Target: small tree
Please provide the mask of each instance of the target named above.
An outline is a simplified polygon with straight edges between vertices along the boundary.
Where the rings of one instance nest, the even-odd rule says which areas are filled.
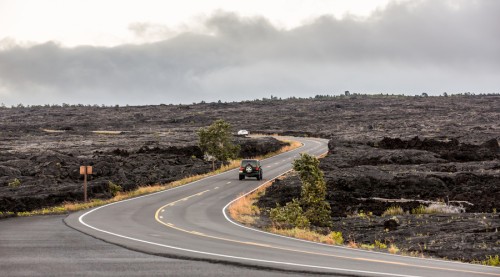
[[[302,183],[301,199],[300,200],[302,208],[305,212],[304,214],[311,223],[317,226],[328,227],[332,225],[330,213],[331,212],[331,208],[329,204],[326,200],[326,184],[323,173],[319,168],[319,160],[315,157],[301,152],[301,156],[293,162],[293,168],[298,173]]]
[[[234,145],[231,141],[230,124],[221,119],[214,121],[214,123],[206,128],[201,128],[197,133],[199,137],[199,146],[206,155],[213,157],[212,162],[213,168],[215,171],[215,160],[226,162],[237,157],[239,153],[240,149],[240,145]]]

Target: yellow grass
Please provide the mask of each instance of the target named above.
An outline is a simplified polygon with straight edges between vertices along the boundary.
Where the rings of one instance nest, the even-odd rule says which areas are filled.
[[[66,202],[61,205],[57,206],[40,209],[27,212],[19,212],[15,214],[18,216],[32,216],[36,215],[59,214],[63,214],[104,205],[123,200],[147,194],[164,190],[175,186],[175,182],[164,185],[160,185],[142,186],[133,191],[125,192],[119,192],[112,198],[106,200],[98,199],[91,199],[88,203],[82,202]]]
[[[266,188],[270,186],[272,182],[267,182],[266,184],[260,187],[254,192],[239,199],[231,204],[228,208],[229,213],[232,218],[237,221],[244,224],[251,224],[255,222],[255,220],[260,213],[260,211],[258,207],[254,205],[260,196],[264,194]]]
[[[58,206],[51,207],[25,212],[20,212],[16,213],[16,216],[28,216],[54,214],[63,214],[67,213],[95,207],[131,198],[156,192],[180,186],[214,175],[236,168],[240,165],[241,160],[232,160],[228,165],[224,165],[220,168],[214,171],[205,174],[189,176],[179,180],[166,184],[161,184],[141,186],[132,191],[122,192],[118,192],[113,198],[105,200],[99,199],[91,199],[88,203],[80,202],[68,202]],[[285,141],[290,143],[290,146],[286,146],[275,152],[263,156],[255,157],[257,159],[262,159],[292,150],[302,145],[301,143],[293,141]],[[104,132],[104,134],[117,134],[122,131],[92,131],[95,132]]]
[[[340,233],[336,232],[332,232],[331,234],[327,235],[323,235],[308,229],[297,228],[287,229],[281,229],[273,227],[267,230],[273,233],[305,240],[334,245],[343,244],[343,239]]]
[[[383,212],[382,216],[386,216],[390,215],[394,216],[395,215],[403,215],[404,213],[403,209],[399,206],[392,206],[388,208]]]
[[[254,200],[249,197],[243,197],[238,201],[237,201],[232,205],[230,206],[229,211],[230,216],[234,219],[242,223],[247,224],[251,224],[255,222],[255,216],[260,214],[260,210],[254,205]]]
[[[399,248],[394,244],[390,244],[389,248],[387,249],[389,253],[394,254],[395,254],[399,252]]]
[[[349,241],[347,245],[347,247],[356,249],[360,247],[359,246],[355,241]]]
[[[491,255],[486,257],[488,258],[482,261],[475,261],[472,263],[478,263],[483,265],[494,266],[500,267],[500,259],[499,255],[494,255],[496,256]]]
[[[372,250],[376,247],[375,246],[374,244],[361,244],[360,247],[362,249],[368,250]]]

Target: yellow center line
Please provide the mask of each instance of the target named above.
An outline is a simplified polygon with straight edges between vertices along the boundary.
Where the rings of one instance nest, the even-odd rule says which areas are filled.
[[[161,210],[176,203],[180,201],[184,201],[195,196],[201,195],[210,190],[207,190],[200,193],[195,194],[179,200],[172,202],[161,207],[156,211],[155,216],[155,220],[161,224],[170,228],[186,233],[207,238],[231,242],[240,244],[249,245],[267,248],[292,252],[299,253],[308,254],[338,258],[350,260],[364,261],[368,262],[397,265],[411,267],[448,271],[477,274],[495,276],[500,276],[500,274],[474,271],[431,266],[418,265],[400,262],[394,262],[375,259],[363,258],[358,258],[339,255],[315,252],[295,249],[252,242],[242,241],[226,238],[209,235],[204,234],[196,231],[191,231],[180,228],[175,226],[171,223],[166,223],[160,220],[159,214]]]

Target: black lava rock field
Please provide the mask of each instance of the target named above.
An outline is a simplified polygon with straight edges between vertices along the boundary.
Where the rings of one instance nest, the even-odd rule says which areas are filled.
[[[197,145],[196,131],[221,118],[232,124],[234,131],[245,129],[253,133],[320,137],[329,139],[329,154],[320,161],[328,187],[327,198],[332,207],[333,229],[342,231],[346,240],[369,244],[377,240],[395,244],[410,253],[466,260],[483,259],[488,255],[500,253],[499,218],[497,211],[500,207],[500,95],[460,95],[433,97],[420,97],[377,95],[353,95],[336,97],[319,96],[309,99],[272,99],[227,103],[200,103],[188,105],[170,105],[109,107],[77,105],[0,108],[0,211],[24,211],[83,198],[78,167],[84,164],[94,165],[95,174],[91,178],[91,198],[109,198],[108,181],[118,184],[125,189],[132,189],[139,185],[169,182],[186,176],[208,172],[212,164],[204,161]],[[293,174],[271,186],[257,204],[265,211],[300,196],[300,181]],[[284,143],[270,138],[234,138],[242,147],[244,156],[263,154],[279,149]],[[441,203],[452,209],[454,213],[415,215],[410,212],[417,207]],[[387,208],[395,205],[401,207],[406,214],[394,217],[382,215]]]

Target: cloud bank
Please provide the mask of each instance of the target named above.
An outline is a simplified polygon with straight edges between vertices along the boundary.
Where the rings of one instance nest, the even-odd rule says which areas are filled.
[[[165,40],[153,43],[137,45],[123,45],[111,48],[85,46],[66,48],[52,42],[26,47],[9,44],[0,49],[0,102],[7,104],[81,103],[86,104],[133,104],[185,103],[220,100],[228,101],[261,98],[273,95],[282,97],[340,93],[345,90],[366,93],[440,94],[444,92],[500,92],[500,37],[497,30],[500,25],[500,1],[487,0],[477,1],[425,1],[395,2],[362,20],[348,16],[340,20],[330,16],[324,16],[291,30],[277,29],[264,17],[243,17],[227,12],[217,12],[203,22],[204,32],[186,32],[173,37],[167,26],[149,25],[141,22],[131,23],[129,29],[138,35],[166,36]]]

